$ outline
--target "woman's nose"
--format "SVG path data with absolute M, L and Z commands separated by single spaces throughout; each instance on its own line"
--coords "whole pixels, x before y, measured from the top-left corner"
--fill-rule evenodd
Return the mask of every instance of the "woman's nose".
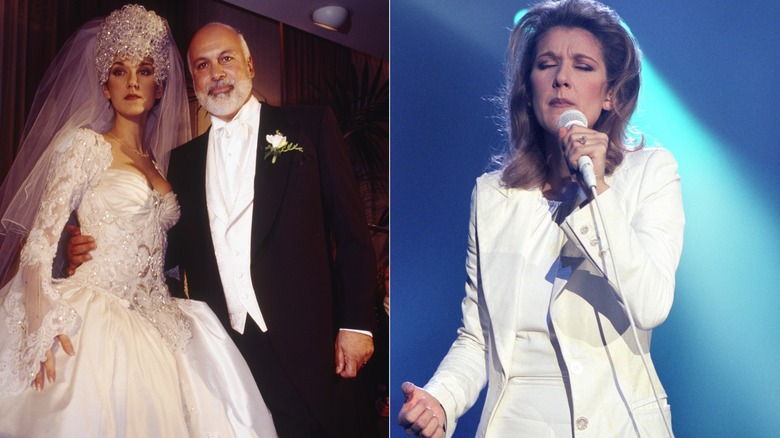
M 553 88 L 570 88 L 571 86 L 570 81 L 567 74 L 563 68 L 560 68 L 554 78 L 553 84 Z
M 136 74 L 132 72 L 131 71 L 128 75 L 127 87 L 130 88 L 135 88 L 135 89 L 139 88 L 138 79 Z

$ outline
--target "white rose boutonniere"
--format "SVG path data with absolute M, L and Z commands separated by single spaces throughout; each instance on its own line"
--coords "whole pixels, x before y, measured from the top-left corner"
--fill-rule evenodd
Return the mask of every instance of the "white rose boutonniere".
M 289 143 L 286 136 L 285 136 L 277 130 L 275 135 L 267 135 L 266 139 L 269 144 L 265 147 L 265 151 L 264 159 L 272 157 L 271 163 L 274 164 L 278 156 L 283 153 L 296 150 L 302 152 L 304 150 L 296 143 Z

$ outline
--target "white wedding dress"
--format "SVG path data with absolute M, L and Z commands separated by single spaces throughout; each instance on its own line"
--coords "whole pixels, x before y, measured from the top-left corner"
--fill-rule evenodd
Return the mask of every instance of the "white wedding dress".
M 276 437 L 271 417 L 245 362 L 212 311 L 205 303 L 171 298 L 164 282 L 163 267 L 167 231 L 179 218 L 179 209 L 174 193 L 161 194 L 150 188 L 145 178 L 130 171 L 109 168 L 112 158 L 109 144 L 95 131 L 80 129 L 69 133 L 56 143 L 56 161 L 40 209 L 21 256 L 21 269 L 2 293 L 6 295 L 0 309 L 0 437 L 189 437 Z M 51 271 L 59 234 L 73 209 L 77 210 L 82 233 L 94 236 L 98 244 L 92 260 L 82 265 L 72 277 L 52 280 Z M 58 346 L 55 350 L 56 380 L 39 392 L 31 387 L 32 378 L 37 372 L 55 334 L 69 334 L 76 354 L 68 357 Z

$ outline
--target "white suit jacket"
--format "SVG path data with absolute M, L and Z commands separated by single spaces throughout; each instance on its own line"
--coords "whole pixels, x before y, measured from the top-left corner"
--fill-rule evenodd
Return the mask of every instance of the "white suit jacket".
M 684 219 L 677 163 L 666 149 L 648 147 L 626 154 L 624 161 L 606 181 L 610 188 L 598 197 L 604 221 L 603 226 L 592 201 L 574 210 L 561 225 L 568 239 L 562 255 L 574 259 L 575 269 L 562 291 L 552 298 L 549 313 L 558 347 L 568 374 L 573 431 L 576 436 L 609 437 L 644 436 L 666 436 L 664 421 L 656 404 L 651 382 L 664 402 L 666 397 L 648 354 L 651 330 L 666 319 L 673 300 L 675 273 L 682 250 Z M 506 385 L 516 337 L 518 291 L 524 280 L 523 260 L 536 249 L 526 242 L 532 227 L 525 212 L 542 197 L 540 190 L 509 189 L 503 186 L 497 172 L 478 177 L 472 196 L 468 246 L 466 296 L 462 303 L 463 323 L 453 344 L 425 389 L 439 400 L 447 414 L 447 437 L 453 436 L 457 420 L 475 401 L 487 382 L 488 390 L 477 436 L 490 436 L 491 422 Z M 645 369 L 631 330 L 626 307 L 630 311 L 649 370 Z M 618 274 L 622 293 L 615 293 Z M 667 405 L 664 414 L 671 418 Z

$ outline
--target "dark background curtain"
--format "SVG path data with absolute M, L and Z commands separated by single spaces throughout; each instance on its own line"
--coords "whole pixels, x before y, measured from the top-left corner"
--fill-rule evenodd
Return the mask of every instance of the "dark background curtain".
M 375 336 L 376 352 L 366 372 L 372 374 L 377 411 L 377 430 L 380 436 L 387 434 L 388 318 L 381 305 L 381 297 L 387 295 L 389 192 L 389 121 L 388 62 L 365 54 L 217 0 L 133 1 L 167 19 L 177 45 L 185 61 L 188 42 L 197 29 L 207 22 L 220 21 L 233 25 L 243 32 L 252 52 L 257 75 L 253 83 L 255 95 L 273 105 L 308 104 L 330 104 L 338 117 L 343 130 L 355 131 L 355 119 L 360 121 L 357 132 L 368 129 L 370 135 L 352 135 L 345 139 L 364 203 L 366 218 L 371 228 L 378 261 L 378 316 L 382 330 Z M 79 26 L 96 17 L 102 17 L 126 4 L 129 0 L 0 0 L 0 46 L 2 50 L 0 61 L 0 181 L 4 179 L 16 155 L 28 113 L 39 82 L 61 47 Z M 190 74 L 185 67 L 194 135 L 204 132 L 211 120 L 195 100 Z M 369 112 L 352 104 L 358 100 L 365 100 L 365 92 L 356 97 L 354 90 L 365 90 L 366 79 L 379 79 L 380 87 L 369 97 L 372 107 Z M 366 112 L 370 117 L 369 124 L 365 123 Z M 345 107 L 343 98 L 352 103 Z M 338 103 L 334 95 L 343 97 Z M 364 65 L 368 74 L 362 76 Z
M 328 83 L 347 76 L 351 60 L 351 50 L 345 47 L 314 35 L 303 32 L 289 26 L 283 26 L 283 46 L 282 50 L 284 70 L 282 76 L 283 101 L 287 104 L 320 104 L 321 100 L 317 90 L 326 90 Z

